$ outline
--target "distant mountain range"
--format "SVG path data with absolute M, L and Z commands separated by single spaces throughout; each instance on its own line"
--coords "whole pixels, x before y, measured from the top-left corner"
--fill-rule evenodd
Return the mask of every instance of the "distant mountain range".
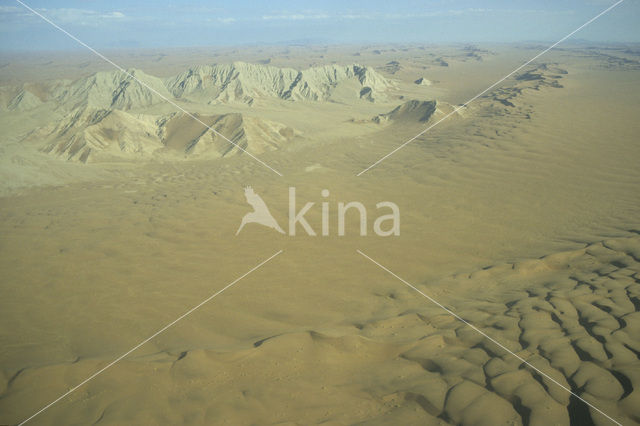
M 81 107 L 127 110 L 143 108 L 163 102 L 164 98 L 174 100 L 189 100 L 207 104 L 237 102 L 250 105 L 258 99 L 271 98 L 294 101 L 328 101 L 338 86 L 347 86 L 353 98 L 373 101 L 393 84 L 373 69 L 355 64 L 346 66 L 332 65 L 310 68 L 301 71 L 290 68 L 280 68 L 264 65 L 235 62 L 230 64 L 195 66 L 175 76 L 164 79 L 147 74 L 140 70 L 98 72 L 92 75 L 75 81 L 61 80 L 49 85 L 48 89 L 37 94 L 32 93 L 29 88 L 23 88 L 3 106 L 10 110 L 29 110 L 47 102 L 53 102 L 59 107 L 71 110 Z
M 148 114 L 149 107 L 170 101 L 202 105 L 239 103 L 247 107 L 260 100 L 299 101 L 321 102 L 330 101 L 337 91 L 341 100 L 347 97 L 349 101 L 375 102 L 393 84 L 371 68 L 355 64 L 346 66 L 332 65 L 299 70 L 239 62 L 229 64 L 195 66 L 175 76 L 163 79 L 138 70 L 100 72 L 74 81 L 59 80 L 42 87 L 24 86 L 14 89 L 12 94 L 6 87 L 3 94 L 5 110 L 20 112 L 46 108 L 58 111 L 64 118 L 35 129 L 25 137 L 24 142 L 36 144 L 40 150 L 71 160 L 84 162 L 97 160 L 126 159 L 142 155 L 163 154 L 222 156 L 245 149 L 255 153 L 277 148 L 296 137 L 299 132 L 283 124 L 247 116 L 239 113 L 203 115 L 194 114 L 201 123 L 184 113 L 162 114 Z M 218 134 L 223 135 L 237 145 L 231 144 Z M 220 133 L 210 132 L 208 126 Z

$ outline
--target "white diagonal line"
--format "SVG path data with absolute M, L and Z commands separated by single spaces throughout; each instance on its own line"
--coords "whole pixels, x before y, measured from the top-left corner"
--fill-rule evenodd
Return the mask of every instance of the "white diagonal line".
M 526 365 L 545 377 L 589 406 L 617 425 L 622 426 L 622 424 L 614 419 L 592 404 L 587 401 L 559 382 L 527 361 L 523 358 L 510 350 L 502 344 L 449 309 L 396 274 L 378 262 L 362 252 L 361 250 L 355 250 L 361 255 L 411 288 L 455 318 L 471 328 L 513 356 Z
M 551 50 L 558 45 L 602 16 L 610 11 L 625 0 L 620 0 L 615 3 L 568 34 L 556 42 L 497 81 L 464 103 L 458 106 L 439 120 L 431 125 L 390 152 L 382 157 L 372 164 L 357 174 L 356 176 L 360 176 L 415 140 L 466 106 L 520 70 Z
M 97 376 L 120 361 L 139 348 L 180 321 L 217 296 L 241 280 L 245 277 L 261 267 L 284 251 L 280 250 L 236 279 L 189 310 L 129 350 L 78 384 L 73 387 L 56 399 L 42 408 L 26 419 L 19 423 L 19 426 L 23 425 L 55 404 Z
M 155 89 L 142 81 L 111 60 L 64 29 L 31 7 L 20 0 L 15 0 L 20 4 L 27 9 L 66 35 L 92 52 L 96 55 L 145 87 L 161 98 L 187 115 L 191 118 L 204 126 L 215 134 L 242 151 L 261 164 L 280 176 L 284 176 L 280 172 L 270 166 L 252 154 L 211 127 L 179 105 L 163 95 Z

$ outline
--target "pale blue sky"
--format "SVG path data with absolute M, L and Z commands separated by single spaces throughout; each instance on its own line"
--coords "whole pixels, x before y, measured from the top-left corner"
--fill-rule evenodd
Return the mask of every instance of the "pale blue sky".
M 287 43 L 296 42 L 334 44 L 401 42 L 439 43 L 450 42 L 489 42 L 556 41 L 616 1 L 605 0 L 519 0 L 473 1 L 469 0 L 385 1 L 285 1 L 277 0 L 261 2 L 240 0 L 224 1 L 161 1 L 139 0 L 86 1 L 25 0 L 25 2 L 87 43 L 97 48 L 130 47 L 159 47 Z M 78 48 L 74 43 L 14 1 L 0 0 L 0 50 L 21 50 L 60 49 Z M 628 0 L 576 35 L 578 39 L 609 42 L 640 42 L 640 0 Z

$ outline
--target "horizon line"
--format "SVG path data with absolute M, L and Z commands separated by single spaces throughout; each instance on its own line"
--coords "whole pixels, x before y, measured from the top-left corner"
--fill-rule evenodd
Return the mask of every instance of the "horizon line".
M 207 44 L 143 46 L 116 46 L 102 47 L 102 50 L 117 51 L 154 50 L 202 49 L 213 48 L 217 49 L 232 48 L 275 47 L 356 47 L 391 46 L 427 47 L 474 46 L 488 46 L 492 45 L 501 46 L 514 46 L 526 44 L 534 44 L 545 43 L 549 41 L 544 39 L 524 39 L 512 41 L 443 41 L 431 42 L 427 41 L 385 42 L 366 41 L 354 42 L 336 42 L 322 41 L 304 42 L 295 40 L 278 42 L 253 42 L 229 44 Z M 60 48 L 33 48 L 27 47 L 15 48 L 0 46 L 0 53 L 72 53 L 85 52 L 81 47 L 71 46 Z M 625 41 L 615 40 L 602 40 L 576 39 L 566 43 L 566 46 L 579 45 L 614 46 L 640 45 L 640 40 L 629 40 Z

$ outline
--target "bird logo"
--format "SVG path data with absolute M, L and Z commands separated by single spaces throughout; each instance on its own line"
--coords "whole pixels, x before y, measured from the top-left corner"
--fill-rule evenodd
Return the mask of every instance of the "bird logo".
M 245 197 L 248 204 L 254 209 L 243 217 L 240 225 L 236 233 L 237 236 L 247 223 L 256 223 L 274 229 L 280 233 L 285 234 L 285 232 L 279 225 L 275 219 L 271 214 L 264 200 L 255 192 L 251 186 L 247 186 L 244 190 Z

